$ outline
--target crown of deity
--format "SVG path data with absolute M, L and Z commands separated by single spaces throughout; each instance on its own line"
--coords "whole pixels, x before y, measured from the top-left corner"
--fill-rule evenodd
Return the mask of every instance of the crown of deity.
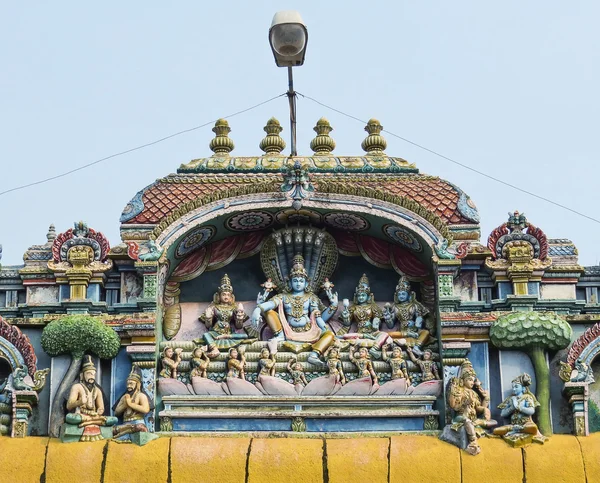
M 368 277 L 363 272 L 363 274 L 359 280 L 358 284 L 355 291 L 357 293 L 362 292 L 370 294 L 371 293 L 369 281 Z
M 220 284 L 218 288 L 218 293 L 228 292 L 233 293 L 233 289 L 230 278 L 229 278 L 227 274 L 223 274 L 225 275 L 221 278 Z
M 410 282 L 408 280 L 404 275 L 402 275 L 396 287 L 396 292 L 400 291 L 404 291 L 409 292 L 411 288 Z
M 298 254 L 298 255 L 294 256 L 293 261 L 292 269 L 289 274 L 290 279 L 296 277 L 303 277 L 308 280 L 308 274 L 305 268 L 304 264 L 304 260 L 303 256 Z
M 467 359 L 461 364 L 460 369 L 460 375 L 461 379 L 467 379 L 465 378 L 470 377 L 477 378 L 476 373 L 473 367 L 471 362 Z
M 133 380 L 137 382 L 142 383 L 141 371 L 139 367 L 134 365 L 131 370 L 129 376 L 128 374 L 127 380 Z
M 96 368 L 95 365 L 91 356 L 86 354 L 87 355 L 84 355 L 83 361 L 81 367 L 81 371 L 82 373 L 88 370 L 94 370 L 95 372 Z

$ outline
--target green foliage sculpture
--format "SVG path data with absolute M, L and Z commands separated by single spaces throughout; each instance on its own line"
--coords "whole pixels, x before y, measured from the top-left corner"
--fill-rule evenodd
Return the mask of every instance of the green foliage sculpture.
M 59 386 L 52 404 L 49 431 L 50 437 L 58 437 L 61 424 L 64 420 L 63 407 L 69 390 L 79 373 L 81 364 L 84 354 L 93 354 L 103 359 L 112 359 L 117 355 L 120 345 L 120 339 L 113 329 L 105 325 L 101 319 L 87 315 L 69 315 L 51 322 L 44 328 L 41 339 L 41 345 L 45 352 L 52 357 L 67 354 L 71 355 L 71 363 L 64 377 Z
M 490 338 L 493 344 L 500 349 L 521 350 L 529 355 L 535 370 L 537 387 L 536 396 L 540 404 L 538 416 L 538 425 L 541 432 L 547 436 L 552 434 L 552 429 L 550 415 L 550 384 L 549 371 L 546 359 L 546 351 L 550 350 L 555 351 L 567 347 L 572 337 L 572 330 L 569 324 L 553 312 L 513 312 L 500 316 L 490 329 Z

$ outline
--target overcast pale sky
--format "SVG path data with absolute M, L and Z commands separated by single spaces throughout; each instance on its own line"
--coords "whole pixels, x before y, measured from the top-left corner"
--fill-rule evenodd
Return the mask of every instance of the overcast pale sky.
M 305 66 L 294 69 L 296 90 L 364 120 L 376 116 L 386 129 L 468 165 L 598 219 L 600 79 L 600 3 L 593 1 L 417 2 L 413 1 L 191 2 L 145 2 L 4 2 L 0 19 L 0 53 L 3 73 L 0 77 L 0 191 L 58 174 L 95 160 L 249 107 L 287 90 L 286 71 L 275 66 L 266 35 L 273 15 L 278 10 L 299 9 L 310 31 Z M 2 264 L 19 264 L 28 246 L 43 243 L 50 222 L 62 233 L 80 218 L 107 236 L 113 246 L 119 242 L 119 215 L 134 193 L 191 159 L 211 155 L 208 144 L 213 135 L 209 126 L 103 163 L 54 181 L 0 196 L 0 243 L 4 248 Z M 551 238 L 570 238 L 578 247 L 582 265 L 596 264 L 600 258 L 599 224 L 480 176 L 388 135 L 388 154 L 414 161 L 421 172 L 446 178 L 466 191 L 480 209 L 483 244 L 492 229 L 507 220 L 507 212 L 519 209 Z M 322 115 L 332 122 L 337 154 L 361 155 L 360 144 L 365 135 L 361 124 L 300 97 L 298 101 L 298 154 L 311 155 L 312 128 Z M 287 130 L 287 100 L 282 98 L 230 119 L 236 155 L 257 155 L 267 118 L 277 116 Z

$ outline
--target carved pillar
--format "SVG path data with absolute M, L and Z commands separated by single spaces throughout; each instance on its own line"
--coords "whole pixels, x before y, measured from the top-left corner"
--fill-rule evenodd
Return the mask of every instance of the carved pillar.
M 458 273 L 462 262 L 459 260 L 439 259 L 437 263 L 437 279 L 439 308 L 440 312 L 455 312 L 460 304 L 461 298 L 454 295 L 454 279 Z
M 13 413 L 11 435 L 13 437 L 26 437 L 28 434 L 29 420 L 33 412 L 33 407 L 37 405 L 39 400 L 38 394 L 34 391 L 25 390 L 23 391 L 13 391 Z
M 142 274 L 143 280 L 143 298 L 140 302 L 144 311 L 154 311 L 156 307 L 157 289 L 157 285 L 158 281 L 157 276 L 158 262 L 154 261 L 137 261 L 134 265 L 137 271 Z
M 568 400 L 573 417 L 574 427 L 573 431 L 576 436 L 589 436 L 588 413 L 589 384 L 585 382 L 566 382 L 563 389 L 563 394 Z

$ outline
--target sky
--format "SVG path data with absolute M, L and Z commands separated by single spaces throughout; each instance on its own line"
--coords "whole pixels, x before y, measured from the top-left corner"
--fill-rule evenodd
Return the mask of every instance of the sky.
M 378 118 L 387 130 L 469 166 L 600 220 L 599 176 L 600 52 L 600 3 L 593 1 L 418 2 L 405 0 L 369 2 L 360 1 L 164 2 L 150 0 L 121 2 L 4 2 L 0 19 L 0 191 L 54 176 L 110 155 L 216 119 L 265 101 L 287 90 L 287 72 L 275 66 L 267 38 L 272 15 L 279 10 L 298 9 L 310 30 L 305 65 L 294 69 L 295 90 L 360 119 Z M 211 125 L 93 166 L 56 180 L 0 196 L 0 242 L 3 246 L 2 265 L 20 264 L 28 246 L 44 243 L 50 222 L 60 234 L 81 219 L 118 245 L 120 212 L 137 191 L 192 159 L 211 155 L 208 145 L 213 135 Z M 492 230 L 507 220 L 508 211 L 520 210 L 550 238 L 569 238 L 578 246 L 581 265 L 596 265 L 600 259 L 600 224 L 469 171 L 387 134 L 387 153 L 414 162 L 421 172 L 445 178 L 467 192 L 480 210 L 483 244 Z M 360 155 L 365 125 L 300 97 L 298 101 L 298 154 L 309 155 L 315 122 L 324 115 L 331 122 L 338 155 Z M 272 116 L 278 117 L 285 129 L 282 135 L 289 140 L 287 100 L 283 97 L 229 119 L 237 156 L 259 155 L 264 123 Z

